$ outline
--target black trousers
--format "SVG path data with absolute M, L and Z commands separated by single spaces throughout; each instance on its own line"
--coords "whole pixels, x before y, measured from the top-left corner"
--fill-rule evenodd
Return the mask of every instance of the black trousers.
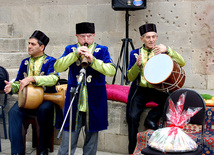
M 158 106 L 150 110 L 146 118 L 147 121 L 147 119 L 157 123 L 163 112 L 164 105 L 166 100 L 168 96 L 169 95 L 165 93 L 152 88 L 150 88 L 138 87 L 136 92 L 133 97 L 130 104 L 130 108 L 128 116 L 128 132 L 129 144 L 128 148 L 129 150 L 129 154 L 133 154 L 134 151 L 136 146 L 138 129 L 139 125 L 140 118 L 141 114 L 145 108 L 146 103 L 147 103 L 150 101 L 152 101 L 158 104 Z
M 11 144 L 11 153 L 16 153 L 25 154 L 24 149 L 23 136 L 22 129 L 23 125 L 23 120 L 26 116 L 30 115 L 34 115 L 37 116 L 37 119 L 40 126 L 40 149 L 41 151 L 45 149 L 49 146 L 49 141 L 48 141 L 50 138 L 52 133 L 50 131 L 52 130 L 53 126 L 54 107 L 54 103 L 53 103 L 49 101 L 44 101 L 36 110 L 22 109 L 18 107 L 18 102 L 16 102 L 10 110 L 8 114 L 9 120 L 9 136 Z

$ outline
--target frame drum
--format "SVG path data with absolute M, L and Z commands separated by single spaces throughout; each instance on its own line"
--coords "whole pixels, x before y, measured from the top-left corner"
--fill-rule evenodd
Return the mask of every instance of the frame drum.
M 152 85 L 157 89 L 164 92 L 172 92 L 182 87 L 185 81 L 185 73 L 183 69 L 169 56 L 165 54 L 158 54 L 149 59 L 145 65 L 143 71 L 144 77 L 148 83 L 149 83 Z

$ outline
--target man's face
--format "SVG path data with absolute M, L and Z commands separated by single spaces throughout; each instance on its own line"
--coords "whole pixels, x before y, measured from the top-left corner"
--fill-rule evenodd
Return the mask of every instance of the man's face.
M 158 36 L 156 33 L 157 32 L 148 32 L 146 33 L 142 36 L 140 37 L 142 41 L 145 45 L 146 48 L 150 49 L 155 48 L 153 47 L 157 44 L 156 43 Z
M 95 34 L 89 33 L 85 33 L 81 34 L 76 34 L 77 39 L 79 44 L 82 45 L 84 45 L 86 43 L 89 45 L 91 45 L 94 41 Z
M 43 53 L 44 47 L 44 45 L 42 45 L 40 46 L 37 39 L 33 38 L 30 38 L 28 44 L 28 54 L 34 57 L 41 56 L 44 52 Z

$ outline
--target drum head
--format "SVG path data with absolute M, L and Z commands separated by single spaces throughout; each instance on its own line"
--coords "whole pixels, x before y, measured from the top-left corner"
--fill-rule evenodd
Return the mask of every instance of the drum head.
M 152 84 L 158 84 L 166 80 L 170 75 L 173 69 L 173 61 L 170 56 L 169 56 L 165 54 L 158 54 L 160 55 L 156 55 L 149 59 L 145 65 L 144 70 L 144 76 L 147 81 Z
M 18 103 L 19 107 L 24 107 L 26 102 L 26 98 L 27 94 L 26 96 L 27 92 L 27 88 L 25 87 L 22 92 L 19 88 L 18 99 Z

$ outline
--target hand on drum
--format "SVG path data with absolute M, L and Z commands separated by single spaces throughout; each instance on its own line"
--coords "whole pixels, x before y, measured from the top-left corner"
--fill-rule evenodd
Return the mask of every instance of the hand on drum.
M 168 50 L 166 46 L 162 44 L 158 44 L 160 45 L 156 45 L 153 49 L 154 49 L 155 55 L 156 55 L 167 52 Z
M 34 78 L 32 77 L 34 76 L 30 76 L 23 79 L 24 80 L 19 80 L 20 83 L 19 88 L 22 92 L 24 88 L 24 87 L 28 85 L 29 84 L 31 83 L 29 82 L 36 82 Z

